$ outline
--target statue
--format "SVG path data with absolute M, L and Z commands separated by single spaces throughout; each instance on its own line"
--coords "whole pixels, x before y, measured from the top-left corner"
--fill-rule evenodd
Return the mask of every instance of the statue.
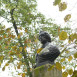
M 51 40 L 50 36 L 47 32 L 41 31 L 40 30 L 39 36 L 39 40 L 42 44 L 41 50 L 42 49 L 39 53 L 36 54 L 36 67 L 43 65 L 48 64 L 48 63 L 53 65 L 54 64 L 54 60 L 58 57 L 60 53 L 59 49 L 55 46 L 51 45 Z

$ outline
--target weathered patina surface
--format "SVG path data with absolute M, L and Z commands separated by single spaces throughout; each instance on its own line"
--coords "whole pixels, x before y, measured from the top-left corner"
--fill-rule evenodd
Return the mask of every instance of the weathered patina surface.
M 43 65 L 38 67 L 34 69 L 33 68 L 32 77 L 62 77 L 62 71 L 58 70 L 55 66 L 55 64 L 53 68 L 50 68 L 53 66 L 49 64 L 45 64 L 47 65 Z
M 39 40 L 42 44 L 42 48 L 41 46 L 42 50 L 38 53 L 36 55 L 36 67 L 47 64 L 54 64 L 54 60 L 58 57 L 60 53 L 59 49 L 55 46 L 54 47 L 51 43 L 51 39 L 50 36 L 47 32 L 41 31 L 39 34 Z

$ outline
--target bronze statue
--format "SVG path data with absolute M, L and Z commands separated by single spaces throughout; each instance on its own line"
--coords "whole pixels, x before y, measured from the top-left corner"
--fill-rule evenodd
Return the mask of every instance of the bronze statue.
M 36 67 L 50 63 L 48 64 L 54 64 L 54 60 L 58 57 L 60 53 L 59 49 L 55 46 L 51 45 L 51 40 L 50 36 L 47 32 L 41 31 L 39 34 L 39 40 L 42 44 L 41 50 L 42 49 L 39 53 L 36 54 Z

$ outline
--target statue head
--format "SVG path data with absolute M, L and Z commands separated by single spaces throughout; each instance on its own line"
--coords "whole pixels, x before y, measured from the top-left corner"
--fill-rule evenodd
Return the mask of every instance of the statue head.
M 47 42 L 51 42 L 51 38 L 49 34 L 48 33 L 44 31 L 40 31 L 39 36 L 39 41 L 43 44 L 45 44 Z

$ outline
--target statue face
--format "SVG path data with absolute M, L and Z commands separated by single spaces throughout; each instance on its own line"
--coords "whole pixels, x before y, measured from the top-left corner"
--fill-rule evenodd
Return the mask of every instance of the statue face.
M 39 41 L 43 44 L 48 43 L 46 42 L 51 42 L 51 40 L 50 36 L 47 32 L 41 31 L 39 34 Z
M 47 40 L 45 34 L 41 34 L 39 37 L 39 41 L 43 44 L 47 42 Z

